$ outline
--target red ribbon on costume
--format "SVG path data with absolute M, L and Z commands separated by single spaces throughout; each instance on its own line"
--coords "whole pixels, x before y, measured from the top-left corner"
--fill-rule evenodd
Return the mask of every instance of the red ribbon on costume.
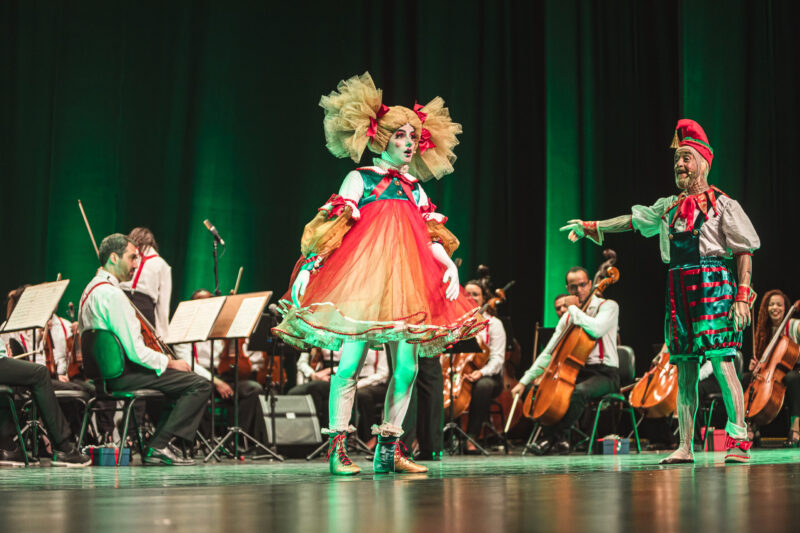
M 428 115 L 421 110 L 425 107 L 415 102 L 415 103 L 413 107 L 413 111 L 416 113 L 420 120 L 422 124 L 424 124 L 426 120 Z
M 729 436 L 731 435 L 726 435 L 725 448 L 729 450 L 735 447 L 745 452 L 749 450 L 752 445 L 752 442 L 747 440 L 741 439 L 736 439 Z
M 377 134 L 378 120 L 384 116 L 389 111 L 389 107 L 382 103 L 381 106 L 376 113 L 376 118 L 370 117 L 370 125 L 366 134 L 367 137 L 373 138 Z
M 422 128 L 420 137 L 418 145 L 419 145 L 420 155 L 429 149 L 437 147 L 431 140 L 431 134 L 429 130 L 425 128 Z
M 678 216 L 682 218 L 686 221 L 686 231 L 692 231 L 694 228 L 694 212 L 697 207 L 697 202 L 693 195 L 688 195 L 681 203 L 678 209 Z
M 385 176 L 373 190 L 372 193 L 377 199 L 387 189 L 393 178 L 399 181 L 401 187 L 410 201 L 414 202 L 412 192 L 414 183 L 403 174 L 394 169 L 388 169 Z

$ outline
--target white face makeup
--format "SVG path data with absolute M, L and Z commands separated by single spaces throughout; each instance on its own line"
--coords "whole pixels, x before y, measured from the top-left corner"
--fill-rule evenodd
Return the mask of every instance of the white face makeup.
M 676 150 L 674 157 L 674 168 L 675 182 L 677 187 L 682 190 L 686 190 L 693 179 L 697 177 L 699 168 L 698 163 L 690 150 L 680 148 Z
M 417 135 L 414 129 L 410 124 L 406 124 L 395 131 L 386 146 L 385 152 L 389 159 L 398 165 L 407 164 L 411 161 L 417 146 Z

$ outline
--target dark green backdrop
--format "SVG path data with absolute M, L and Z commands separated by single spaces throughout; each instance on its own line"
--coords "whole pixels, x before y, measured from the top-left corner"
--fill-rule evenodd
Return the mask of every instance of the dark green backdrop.
M 8 1 L 0 3 L 0 162 L 3 244 L 2 289 L 54 279 L 58 272 L 72 280 L 65 301 L 75 300 L 95 269 L 95 258 L 75 202 L 82 198 L 97 237 L 143 224 L 153 230 L 174 273 L 174 302 L 187 297 L 195 288 L 212 286 L 211 241 L 201 221 L 210 218 L 230 245 L 220 263 L 221 289 L 231 289 L 239 265 L 246 267 L 241 290 L 285 289 L 303 225 L 336 188 L 353 163 L 332 158 L 325 149 L 318 100 L 342 79 L 369 69 L 389 104 L 411 105 L 441 94 L 464 129 L 454 174 L 425 187 L 462 241 L 462 281 L 471 278 L 478 263 L 490 264 L 497 283 L 518 280 L 510 296 L 515 327 L 529 359 L 534 321 L 552 322 L 551 297 L 562 290 L 564 270 L 576 262 L 595 268 L 601 251 L 592 245 L 572 245 L 556 230 L 567 218 L 613 216 L 672 191 L 670 140 L 676 119 L 687 115 L 704 125 L 716 153 L 711 181 L 741 200 L 763 238 L 763 249 L 755 258 L 755 285 L 761 292 L 777 286 L 800 296 L 791 261 L 797 184 L 793 163 L 798 144 L 798 33 L 791 25 L 790 2 L 530 1 L 402 3 L 356 0 L 343 3 L 212 2 L 64 2 Z M 635 346 L 643 367 L 650 346 L 661 338 L 663 270 L 655 242 L 625 234 L 608 240 L 619 253 L 623 281 L 609 295 L 622 303 L 622 340 Z

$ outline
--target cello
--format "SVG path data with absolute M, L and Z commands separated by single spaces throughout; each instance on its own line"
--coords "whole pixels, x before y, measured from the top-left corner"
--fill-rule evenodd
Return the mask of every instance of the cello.
M 597 343 L 597 339 L 593 339 L 580 327 L 571 324 L 566 327 L 557 340 L 549 364 L 541 377 L 541 381 L 535 396 L 533 387 L 524 401 L 530 410 L 524 409 L 525 414 L 530 412 L 532 418 L 543 425 L 549 426 L 558 423 L 563 417 L 568 409 L 578 374 Z M 593 289 L 581 308 L 585 312 L 594 296 L 601 295 L 608 286 L 617 282 L 620 276 L 618 269 L 612 266 L 616 261 L 616 254 L 611 250 L 605 250 L 604 255 L 608 258 L 600 267 L 595 277 Z M 600 280 L 603 275 L 608 276 Z
M 643 410 L 646 418 L 662 418 L 670 415 L 675 411 L 677 404 L 677 367 L 669 363 L 669 352 L 663 349 L 653 360 L 651 367 L 633 387 L 629 396 L 629 402 L 634 409 Z
M 751 382 L 744 394 L 745 400 L 745 418 L 759 425 L 769 424 L 777 415 L 783 404 L 785 392 L 784 376 L 794 368 L 800 354 L 800 347 L 787 336 L 783 335 L 787 324 L 793 314 L 800 306 L 800 299 L 787 310 L 784 318 L 754 369 Z

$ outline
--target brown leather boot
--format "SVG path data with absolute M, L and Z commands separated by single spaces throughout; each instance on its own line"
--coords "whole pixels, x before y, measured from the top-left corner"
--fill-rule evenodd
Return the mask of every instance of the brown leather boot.
M 407 450 L 405 446 L 402 442 L 398 441 L 395 448 L 394 459 L 394 469 L 396 473 L 424 473 L 428 471 L 428 468 L 422 465 L 416 463 L 408 457 L 406 456 Z

